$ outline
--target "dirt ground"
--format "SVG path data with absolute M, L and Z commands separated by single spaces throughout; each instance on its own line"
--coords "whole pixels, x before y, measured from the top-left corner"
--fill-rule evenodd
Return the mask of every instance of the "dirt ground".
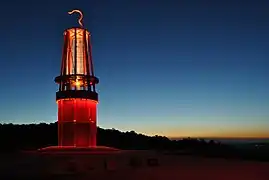
M 0 156 L 0 179 L 56 179 L 62 179 L 66 180 L 77 179 L 75 180 L 94 179 L 98 180 L 107 179 L 115 179 L 119 180 L 123 179 L 130 180 L 192 180 L 269 180 L 269 163 L 246 161 L 230 160 L 207 158 L 184 156 L 162 155 L 146 153 L 139 153 L 134 152 L 130 153 L 124 153 L 100 155 L 74 156 L 67 157 L 49 156 L 44 159 L 36 156 Z M 158 159 L 158 164 L 154 166 L 150 166 L 148 163 L 148 158 Z M 130 160 L 136 158 L 139 162 L 136 166 L 130 165 Z M 75 169 L 71 170 L 67 168 L 70 164 L 71 160 Z

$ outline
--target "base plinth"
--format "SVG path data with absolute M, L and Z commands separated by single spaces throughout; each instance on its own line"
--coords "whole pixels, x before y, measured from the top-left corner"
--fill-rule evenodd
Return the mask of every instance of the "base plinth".
M 69 154 L 90 154 L 107 153 L 115 153 L 120 152 L 120 150 L 115 148 L 102 146 L 85 147 L 81 147 L 65 146 L 49 146 L 44 148 L 38 149 L 38 152 L 42 153 L 55 154 L 62 154 L 60 153 Z

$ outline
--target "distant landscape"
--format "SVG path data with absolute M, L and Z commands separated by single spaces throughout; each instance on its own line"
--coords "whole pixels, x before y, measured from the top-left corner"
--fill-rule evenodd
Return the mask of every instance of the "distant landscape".
M 201 138 L 207 141 L 213 140 L 216 141 L 220 142 L 224 144 L 229 144 L 234 145 L 239 144 L 243 145 L 241 144 L 249 144 L 258 143 L 256 144 L 265 143 L 269 143 L 269 138 Z M 169 138 L 172 140 L 180 140 L 183 138 Z
M 163 136 L 148 136 L 134 132 L 135 131 L 122 132 L 115 129 L 106 129 L 98 128 L 97 135 L 97 145 L 103 146 L 107 146 L 125 150 L 153 150 L 168 154 L 172 154 L 213 157 L 224 158 L 231 158 L 261 161 L 269 161 L 268 151 L 269 151 L 269 139 L 227 139 L 208 139 L 186 138 L 178 140 L 174 140 Z M 57 145 L 57 123 L 48 124 L 42 123 L 40 124 L 17 125 L 11 124 L 0 124 L 0 139 L 1 143 L 0 150 L 3 153 L 19 152 L 27 150 L 36 150 L 44 147 Z

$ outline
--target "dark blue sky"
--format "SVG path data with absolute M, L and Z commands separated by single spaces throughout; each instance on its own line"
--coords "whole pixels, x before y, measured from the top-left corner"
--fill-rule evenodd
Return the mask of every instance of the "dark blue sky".
M 2 84 L 0 90 L 0 119 L 2 123 L 13 123 L 54 122 L 57 118 L 57 107 L 55 101 L 55 94 L 57 87 L 53 80 L 59 73 L 64 29 L 77 25 L 77 15 L 67 15 L 68 11 L 77 8 L 84 12 L 84 24 L 93 33 L 93 55 L 96 75 L 101 79 L 98 88 L 100 95 L 100 104 L 98 105 L 99 125 L 105 128 L 114 128 L 122 130 L 135 130 L 142 133 L 172 136 L 269 136 L 269 94 L 269 70 L 269 53 L 268 49 L 269 41 L 269 1 L 255 0 L 146 0 L 80 0 L 72 1 L 68 0 L 24 1 L 1 1 L 0 21 L 1 46 L 0 53 L 1 67 L 0 76 Z

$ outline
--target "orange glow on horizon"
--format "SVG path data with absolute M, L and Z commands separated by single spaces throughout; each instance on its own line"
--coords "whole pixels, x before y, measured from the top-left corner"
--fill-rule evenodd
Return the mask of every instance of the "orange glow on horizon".
M 188 134 L 187 132 L 181 133 L 170 133 L 166 135 L 170 138 L 185 138 L 189 137 L 198 138 L 218 138 L 237 139 L 252 139 L 265 138 L 269 138 L 269 132 L 261 129 L 261 130 L 254 131 L 252 130 L 247 129 L 243 129 L 239 132 L 236 132 L 228 129 L 220 133 L 212 131 L 210 133 L 210 130 L 206 132 L 204 131 L 206 130 L 201 129 L 200 133 L 194 133 L 190 131 Z
M 269 136 L 250 136 L 252 135 L 244 136 L 232 136 L 226 135 L 228 136 L 167 136 L 168 138 L 177 139 L 186 138 L 190 137 L 191 138 L 197 138 L 204 139 L 202 138 L 208 139 L 212 138 L 213 139 L 269 139 Z
M 252 131 L 248 131 L 246 128 L 245 132 L 243 129 L 242 132 L 235 132 L 227 130 L 226 132 L 220 133 L 213 133 L 215 132 L 209 133 L 188 133 L 180 134 L 182 133 L 174 134 L 169 134 L 168 137 L 171 138 L 185 138 L 189 137 L 196 138 L 215 138 L 238 139 L 254 139 L 265 138 L 269 138 L 269 133 L 266 131 L 256 131 L 258 132 Z
M 133 130 L 140 133 L 151 136 L 157 135 L 164 136 L 171 138 L 185 138 L 189 137 L 194 138 L 224 138 L 228 139 L 231 138 L 236 139 L 234 138 L 241 139 L 248 139 L 269 138 L 268 123 L 266 122 L 263 124 L 255 124 L 255 122 L 242 123 L 242 125 L 238 125 L 236 126 L 231 123 L 221 124 L 217 124 L 212 123 L 211 125 L 205 124 L 199 123 L 201 124 L 181 124 L 181 122 L 167 123 L 164 124 L 158 121 L 154 124 L 148 123 L 143 126 L 137 122 L 132 123 L 131 128 L 129 123 L 125 125 L 120 123 L 114 124 L 115 128 L 120 130 L 127 131 Z M 158 118 L 151 118 L 156 120 Z M 146 118 L 150 120 L 152 119 Z

